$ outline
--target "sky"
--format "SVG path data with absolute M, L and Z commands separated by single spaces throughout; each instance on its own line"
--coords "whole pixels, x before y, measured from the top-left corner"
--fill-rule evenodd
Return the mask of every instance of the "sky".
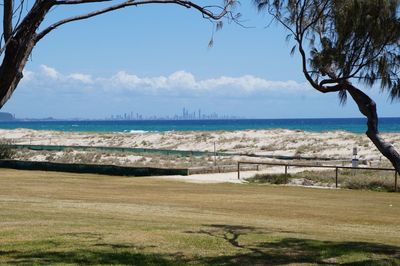
M 149 116 L 169 116 L 181 113 L 182 107 L 193 111 L 201 109 L 203 113 L 216 113 L 249 118 L 307 118 L 362 117 L 352 100 L 340 107 L 337 94 L 321 94 L 310 88 L 302 75 L 298 54 L 290 55 L 292 44 L 285 41 L 287 32 L 265 15 L 259 13 L 249 1 L 243 1 L 236 11 L 242 13 L 242 23 L 245 27 L 225 21 L 223 29 L 213 33 L 213 25 L 196 11 L 173 5 L 151 5 L 127 8 L 86 20 L 65 25 L 52 32 L 37 44 L 24 71 L 24 77 L 17 89 L 1 111 L 13 113 L 18 118 L 37 118 L 52 117 L 64 119 L 75 118 L 102 119 L 113 115 L 133 112 Z M 378 88 L 364 90 L 377 102 L 379 115 L 383 117 L 399 116 L 399 102 L 391 103 L 386 93 L 380 93 Z M 97 9 L 101 4 L 91 4 L 83 6 L 62 6 L 53 10 L 44 22 L 44 26 L 63 18 Z M 196 1 L 202 5 L 216 1 Z M 207 47 L 213 34 L 213 47 Z

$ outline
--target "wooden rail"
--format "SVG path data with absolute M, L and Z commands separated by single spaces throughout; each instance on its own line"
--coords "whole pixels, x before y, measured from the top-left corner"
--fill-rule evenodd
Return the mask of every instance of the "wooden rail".
M 240 164 L 261 165 L 280 166 L 284 166 L 285 170 L 285 175 L 289 174 L 288 173 L 288 167 L 294 167 L 315 168 L 324 168 L 335 169 L 335 186 L 337 189 L 338 185 L 338 170 L 341 169 L 365 170 L 382 171 L 394 171 L 395 175 L 394 185 L 394 189 L 397 193 L 398 187 L 398 176 L 397 171 L 393 168 L 387 168 L 365 167 L 361 167 L 339 166 L 327 166 L 321 165 L 299 164 L 282 163 L 262 162 L 252 162 L 238 161 L 237 165 L 237 169 L 238 173 L 237 176 L 239 180 L 240 178 Z M 257 169 L 258 171 L 258 166 Z

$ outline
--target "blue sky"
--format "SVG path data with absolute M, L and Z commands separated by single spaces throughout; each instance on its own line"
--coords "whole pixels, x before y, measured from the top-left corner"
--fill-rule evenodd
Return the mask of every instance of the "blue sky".
M 243 23 L 252 28 L 244 28 L 234 24 L 225 24 L 223 30 L 214 34 L 214 47 L 208 47 L 213 28 L 211 23 L 201 17 L 198 12 L 173 5 L 152 5 L 130 8 L 83 21 L 65 25 L 50 34 L 37 45 L 25 70 L 25 77 L 12 97 L 2 110 L 13 113 L 18 117 L 97 118 L 103 118 L 115 114 L 138 112 L 146 116 L 155 115 L 160 116 L 180 113 L 183 107 L 193 110 L 201 109 L 206 113 L 213 112 L 251 118 L 350 117 L 361 117 L 351 100 L 344 108 L 338 105 L 337 95 L 323 95 L 310 89 L 301 73 L 298 55 L 289 56 L 291 44 L 285 42 L 286 32 L 273 22 L 269 27 L 270 18 L 259 14 L 253 6 L 243 2 L 237 10 L 242 13 Z M 386 94 L 378 94 L 379 89 L 372 89 L 367 92 L 377 101 L 379 116 L 398 116 L 399 103 L 389 103 Z M 47 19 L 46 24 L 68 16 L 81 13 L 100 5 L 96 4 L 83 7 L 69 6 L 56 8 Z M 203 3 L 211 1 L 197 1 Z

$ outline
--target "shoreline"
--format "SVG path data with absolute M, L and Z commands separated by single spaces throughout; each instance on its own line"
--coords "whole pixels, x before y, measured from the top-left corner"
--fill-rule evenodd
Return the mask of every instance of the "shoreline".
M 150 132 L 154 133 L 161 132 L 196 132 L 205 131 L 209 132 L 220 131 L 255 130 L 299 130 L 307 132 L 319 132 L 344 131 L 350 133 L 364 134 L 366 130 L 366 122 L 365 118 L 326 118 L 324 119 L 316 118 L 310 119 L 248 119 L 226 120 L 221 119 L 209 120 L 109 120 L 48 120 L 22 121 L 18 120 L 14 121 L 0 121 L 0 128 L 5 129 L 11 129 L 26 128 L 36 130 L 52 130 L 68 132 L 97 133 L 137 133 Z M 400 133 L 400 118 L 396 117 L 380 118 L 380 132 L 393 133 Z

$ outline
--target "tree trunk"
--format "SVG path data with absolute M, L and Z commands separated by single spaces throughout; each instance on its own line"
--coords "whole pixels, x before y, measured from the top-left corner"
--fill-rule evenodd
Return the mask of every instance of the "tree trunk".
M 363 115 L 367 117 L 367 124 L 368 128 L 366 134 L 369 138 L 383 155 L 390 161 L 398 173 L 400 174 L 400 155 L 391 144 L 385 141 L 380 137 L 378 129 L 378 116 L 376 110 L 376 104 L 370 97 L 360 90 L 349 83 L 347 86 L 346 84 L 346 89 L 350 94 L 353 99 L 356 103 L 360 111 Z
M 24 45 L 19 45 L 18 41 L 11 40 L 7 48 L 3 62 L 0 68 L 0 108 L 6 103 L 22 78 L 23 74 L 22 72 L 30 54 L 34 45 L 34 41 L 26 41 Z
M 52 5 L 52 1 L 36 1 L 35 4 L 18 27 L 15 32 L 10 38 L 5 50 L 3 60 L 0 66 L 0 108 L 6 103 L 23 77 L 23 70 L 31 52 L 36 43 L 36 32 L 48 11 L 49 11 Z

